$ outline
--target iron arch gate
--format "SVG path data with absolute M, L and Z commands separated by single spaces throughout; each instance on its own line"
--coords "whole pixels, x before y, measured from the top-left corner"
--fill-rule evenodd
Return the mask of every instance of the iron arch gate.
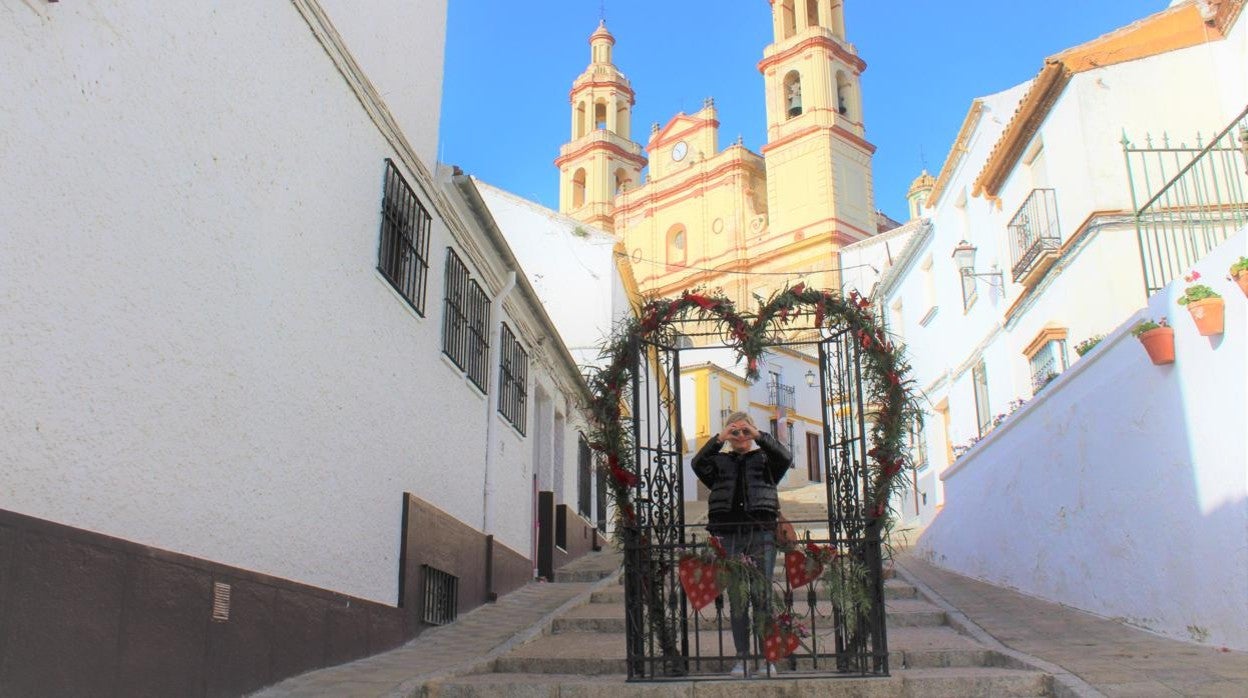
M 684 435 L 681 430 L 680 357 L 683 350 L 672 336 L 654 340 L 637 340 L 632 352 L 632 380 L 624 397 L 629 407 L 638 480 L 633 487 L 634 525 L 624 527 L 626 637 L 629 680 L 721 678 L 735 660 L 729 622 L 729 603 L 722 593 L 711 605 L 693 612 L 679 580 L 678 569 L 682 556 L 707 550 L 707 537 L 701 525 L 685 522 L 684 491 Z M 843 557 L 821 582 L 791 589 L 783 571 L 773 578 L 776 604 L 804 624 L 809 633 L 798 650 L 781 664 L 787 677 L 888 675 L 882 564 L 881 518 L 868 516 L 869 473 L 867 466 L 872 406 L 864 401 L 864 376 L 859 344 L 849 329 L 826 332 L 820 340 L 776 342 L 771 346 L 817 346 L 823 425 L 823 476 L 827 497 L 826 518 L 791 521 L 808 531 L 801 544 L 832 545 Z M 846 589 L 862 589 L 867 597 L 852 605 L 845 600 Z M 762 661 L 757 631 L 750 660 Z

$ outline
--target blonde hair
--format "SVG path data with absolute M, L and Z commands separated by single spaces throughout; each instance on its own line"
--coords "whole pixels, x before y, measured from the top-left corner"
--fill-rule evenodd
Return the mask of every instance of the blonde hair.
M 729 414 L 724 421 L 724 425 L 725 427 L 736 422 L 744 421 L 752 426 L 756 426 L 755 422 L 747 412 L 736 411 Z

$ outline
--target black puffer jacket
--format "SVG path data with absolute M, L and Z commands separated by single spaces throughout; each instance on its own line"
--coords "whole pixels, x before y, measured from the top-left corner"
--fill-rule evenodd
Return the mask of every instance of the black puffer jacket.
M 749 520 L 774 521 L 779 510 L 779 504 L 776 485 L 785 475 L 791 466 L 792 458 L 788 450 L 769 434 L 762 432 L 756 442 L 759 448 L 743 454 L 732 452 L 719 452 L 723 445 L 717 436 L 712 436 L 693 458 L 691 464 L 694 473 L 711 490 L 708 501 L 708 517 L 711 523 L 723 522 L 731 511 L 740 475 L 743 468 L 746 488 L 743 494 L 744 513 Z

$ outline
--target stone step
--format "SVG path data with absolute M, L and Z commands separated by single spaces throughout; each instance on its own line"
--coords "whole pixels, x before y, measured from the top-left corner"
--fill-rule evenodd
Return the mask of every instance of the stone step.
M 949 698 L 1052 696 L 1052 678 L 1042 672 L 994 668 L 959 668 L 955 669 L 894 670 L 888 677 L 816 677 L 794 678 L 782 672 L 772 677 L 760 676 L 748 679 L 721 679 L 698 681 L 667 680 L 627 682 L 623 676 L 588 676 L 577 673 L 557 674 L 479 674 L 432 682 L 424 687 L 423 695 L 432 698 L 493 698 L 497 696 L 524 696 L 528 698 L 649 698 L 657 696 L 683 698 L 747 695 L 765 697 L 828 697 L 853 696 L 857 698 Z
M 590 675 L 626 673 L 626 645 L 624 633 L 584 632 L 564 632 L 540 637 L 516 649 L 495 661 L 494 671 L 502 673 L 578 673 Z M 949 627 L 899 627 L 889 629 L 890 662 L 894 668 L 992 667 L 997 668 L 1023 668 L 1007 656 L 986 649 L 967 636 L 961 635 Z M 703 657 L 702 662 L 716 662 L 720 656 L 733 654 L 731 631 L 726 626 L 722 631 L 708 630 L 690 635 L 690 655 Z M 814 644 L 822 652 L 833 646 L 829 634 L 817 629 L 814 637 L 806 640 L 808 646 Z
M 625 609 L 623 603 L 589 603 L 571 610 L 553 621 L 552 633 L 573 632 L 590 632 L 623 633 L 625 629 Z M 942 626 L 947 623 L 945 611 L 918 599 L 896 599 L 886 603 L 886 623 L 889 628 Z M 714 607 L 704 608 L 697 621 L 699 625 L 714 627 L 716 620 Z M 816 609 L 824 618 L 816 618 L 816 623 L 830 622 L 832 607 L 828 602 L 817 604 Z M 803 603 L 796 608 L 799 613 L 809 613 Z M 727 608 L 722 621 L 724 625 L 728 624 Z M 694 622 L 694 616 L 690 614 L 690 624 Z
M 887 579 L 885 583 L 885 600 L 900 599 L 914 599 L 918 598 L 917 590 L 914 586 L 899 579 Z M 623 603 L 625 598 L 624 588 L 621 584 L 619 587 L 594 592 L 591 598 L 592 603 L 616 604 Z

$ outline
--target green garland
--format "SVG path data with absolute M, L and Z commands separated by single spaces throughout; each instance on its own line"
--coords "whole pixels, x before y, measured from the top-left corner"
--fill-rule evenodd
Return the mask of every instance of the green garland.
M 895 491 L 905 486 L 900 474 L 909 461 L 904 445 L 911 426 L 920 415 L 902 350 L 893 344 L 870 311 L 870 303 L 854 291 L 847 299 L 832 291 L 809 289 L 800 283 L 760 300 L 757 313 L 739 313 L 728 298 L 689 290 L 675 299 L 655 299 L 645 303 L 637 317 L 626 319 L 616 329 L 603 351 L 608 363 L 590 376 L 591 447 L 605 456 L 601 469 L 615 507 L 616 540 L 638 523 L 632 495 L 640 480 L 634 457 L 633 435 L 622 415 L 624 391 L 633 378 L 632 367 L 643 340 L 674 341 L 675 323 L 692 320 L 713 324 L 746 365 L 746 379 L 757 380 L 759 361 L 775 335 L 803 314 L 813 315 L 813 328 L 844 328 L 850 331 L 861 348 L 865 403 L 876 413 L 871 426 L 869 458 L 871 490 L 863 513 L 868 525 L 886 537 L 891 525 L 889 503 Z M 842 557 L 826 567 L 821 580 L 852 622 L 867 605 L 869 594 L 864 567 Z M 751 571 L 730 564 L 720 569 L 733 581 L 723 580 L 729 595 L 740 596 Z M 675 656 L 675 646 L 659 605 L 650 609 L 666 656 Z M 755 621 L 771 624 L 775 619 L 762 618 Z

